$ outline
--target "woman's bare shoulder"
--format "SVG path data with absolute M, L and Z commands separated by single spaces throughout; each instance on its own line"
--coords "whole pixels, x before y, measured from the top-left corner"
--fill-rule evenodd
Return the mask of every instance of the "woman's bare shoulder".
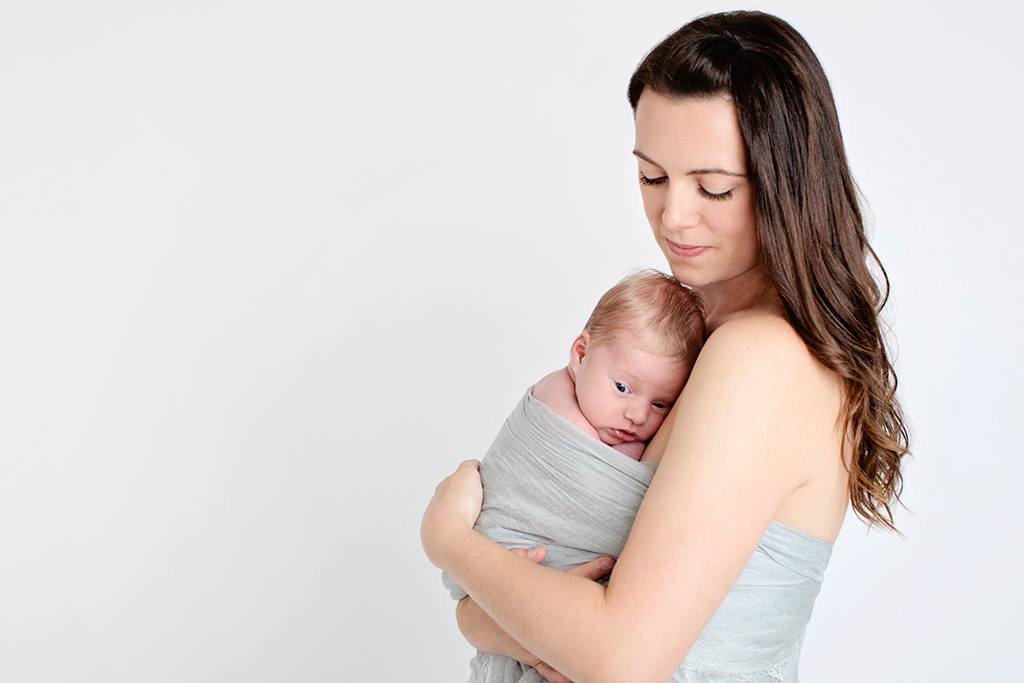
M 701 374 L 718 385 L 749 388 L 782 412 L 776 415 L 776 437 L 789 443 L 788 451 L 799 459 L 806 474 L 805 483 L 819 479 L 835 480 L 841 437 L 838 420 L 845 388 L 841 375 L 823 364 L 788 320 L 777 315 L 751 314 L 724 323 L 711 334 L 697 361 L 704 364 Z
M 784 349 L 796 350 L 801 349 L 806 350 L 806 344 L 788 320 L 778 315 L 767 313 L 750 313 L 727 320 L 714 330 L 709 337 L 707 344 L 712 344 L 713 350 L 723 349 L 738 349 L 754 347 L 760 347 L 766 343 L 771 345 L 765 350 L 777 351 Z
M 767 313 L 751 313 L 727 321 L 713 331 L 702 350 L 698 362 L 702 360 L 707 364 L 713 362 L 725 368 L 733 368 L 741 372 L 746 368 L 767 364 L 776 368 L 794 380 L 802 379 L 811 382 L 804 385 L 808 390 L 815 389 L 833 393 L 840 385 L 838 374 L 828 368 L 818 360 L 799 333 L 788 320 L 779 315 Z

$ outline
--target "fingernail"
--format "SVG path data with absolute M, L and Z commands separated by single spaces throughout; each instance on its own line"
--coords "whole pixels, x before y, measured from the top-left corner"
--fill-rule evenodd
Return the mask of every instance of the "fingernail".
M 534 558 L 538 556 L 540 552 L 540 547 L 533 547 L 528 553 L 529 558 Z
M 608 569 L 612 567 L 615 561 L 611 558 L 606 557 L 601 559 L 599 563 L 600 568 L 604 569 Z

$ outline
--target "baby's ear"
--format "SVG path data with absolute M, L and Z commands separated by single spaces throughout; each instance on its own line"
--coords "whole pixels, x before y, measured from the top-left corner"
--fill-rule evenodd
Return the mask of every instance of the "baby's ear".
M 569 368 L 573 375 L 578 370 L 586 354 L 586 350 L 590 340 L 590 336 L 589 331 L 585 330 L 576 337 L 571 346 Z

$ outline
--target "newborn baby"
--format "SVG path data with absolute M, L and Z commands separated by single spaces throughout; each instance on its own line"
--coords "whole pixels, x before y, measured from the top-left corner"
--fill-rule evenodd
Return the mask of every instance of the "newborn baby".
M 532 388 L 533 396 L 582 431 L 635 460 L 641 460 L 648 441 L 657 431 L 682 389 L 704 340 L 705 330 L 700 302 L 696 295 L 672 277 L 654 270 L 645 270 L 626 277 L 602 296 L 580 334 L 571 344 L 569 364 L 538 381 Z
M 699 298 L 674 278 L 652 269 L 627 276 L 602 296 L 579 336 L 572 343 L 568 365 L 536 382 L 524 395 L 503 425 L 479 466 L 484 499 L 474 529 L 508 549 L 544 545 L 547 551 L 543 564 L 562 571 L 604 555 L 619 557 L 654 470 L 654 463 L 642 460 L 647 441 L 654 435 L 681 391 L 704 340 L 705 330 Z M 471 660 L 470 683 L 540 683 L 544 680 L 537 671 L 510 657 L 481 651 Z M 441 579 L 455 601 L 468 594 L 445 572 Z

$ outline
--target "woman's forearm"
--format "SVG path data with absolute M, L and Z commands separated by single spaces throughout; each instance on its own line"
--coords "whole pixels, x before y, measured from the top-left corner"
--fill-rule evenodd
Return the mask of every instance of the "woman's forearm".
M 607 615 L 603 612 L 605 587 L 591 580 L 535 564 L 511 554 L 499 545 L 475 531 L 466 528 L 448 547 L 451 552 L 434 563 L 444 569 L 475 599 L 482 611 L 492 614 L 515 642 L 573 680 L 597 680 L 596 672 L 603 671 L 607 645 L 612 643 Z
M 469 643 L 479 651 L 511 657 L 529 666 L 535 666 L 539 659 L 524 648 L 496 623 L 471 597 L 468 596 L 459 601 L 456 610 L 456 618 L 460 631 Z

